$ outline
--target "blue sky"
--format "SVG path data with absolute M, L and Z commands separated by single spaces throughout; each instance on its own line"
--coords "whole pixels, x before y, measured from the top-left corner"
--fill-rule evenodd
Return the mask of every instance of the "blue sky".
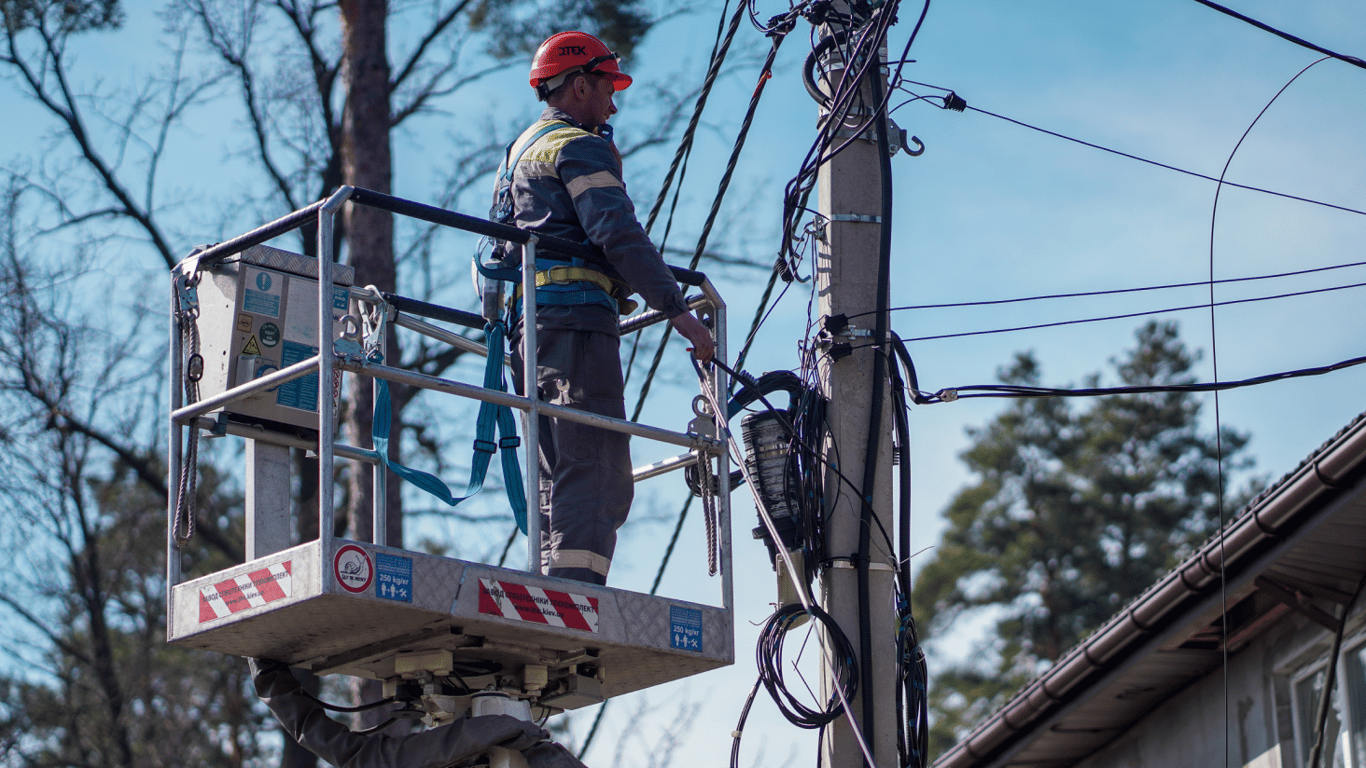
M 1200 281 L 1215 278 L 1246 277 L 1362 261 L 1366 217 L 1226 186 L 1211 230 L 1215 184 L 1084 147 L 975 112 L 951 113 L 918 101 L 896 111 L 894 121 L 927 145 L 922 157 L 896 156 L 892 306 L 948 303 Z M 1076 0 L 942 0 L 932 6 L 903 75 L 954 91 L 970 106 L 1204 175 L 1218 176 L 1239 138 L 1279 89 L 1318 55 L 1187 0 L 1105 3 Z M 1366 210 L 1361 126 L 1366 115 L 1366 72 L 1336 60 L 1310 68 L 1262 117 L 1229 165 L 1228 180 Z M 637 719 L 648 735 L 675 719 L 677 702 L 703 702 L 677 764 L 722 764 L 729 752 L 729 735 L 754 675 L 751 649 L 773 587 L 766 556 L 749 537 L 753 508 L 743 490 L 734 497 L 738 605 L 735 667 L 614 703 L 588 763 L 611 761 L 613 735 Z M 799 65 L 809 49 L 804 25 L 785 43 L 723 214 L 731 225 L 712 240 L 715 249 L 768 260 L 776 247 L 780 191 L 812 141 L 816 110 L 800 84 Z M 1219 379 L 1230 380 L 1320 365 L 1363 355 L 1360 289 L 1220 308 L 1214 316 Z M 994 383 L 996 369 L 1024 349 L 1038 354 L 1047 385 L 1075 384 L 1130 346 L 1140 318 L 910 344 L 923 389 Z M 1218 399 L 1222 422 L 1251 433 L 1258 472 L 1281 476 L 1362 410 L 1366 370 L 1359 369 L 1228 392 Z M 933 547 L 941 527 L 938 514 L 967 478 L 956 456 L 967 444 L 963 428 L 985 423 L 1005 404 L 989 399 L 915 408 L 911 417 L 915 548 Z M 897 312 L 891 326 L 905 338 L 1012 327 L 1208 302 L 1208 287 L 1181 290 L 981 308 Z M 399 194 L 427 196 L 451 129 L 514 121 L 535 111 L 519 67 L 495 77 L 433 121 L 400 132 L 395 148 Z M 233 154 L 234 115 L 210 110 L 198 113 L 174 146 L 161 188 L 171 197 L 208 198 L 250 174 Z M 673 244 L 691 248 L 757 74 L 749 67 L 720 81 L 691 166 Z M 1366 6 L 1341 0 L 1306 4 L 1256 0 L 1234 4 L 1238 11 L 1342 53 L 1366 57 Z M 122 32 L 92 37 L 79 51 L 85 85 L 119 86 L 155 71 L 166 54 L 156 46 L 161 23 L 139 2 Z M 641 45 L 629 69 L 643 83 L 653 78 L 700 81 L 720 8 L 710 5 L 662 24 Z M 754 372 L 795 367 L 809 297 L 795 285 L 762 328 L 747 368 Z M 785 724 L 762 694 L 746 732 L 741 764 L 780 765 L 796 744 L 795 766 L 813 760 L 811 735 Z M 644 525 L 625 531 L 613 583 L 649 585 L 668 528 Z M 49 118 L 0 82 L 7 123 L 6 160 L 38 152 Z M 1215 297 L 1226 300 L 1366 282 L 1366 267 L 1304 277 L 1216 287 Z M 691 529 L 663 585 L 664 594 L 711 601 L 717 593 L 702 579 L 701 527 Z M 759 273 L 725 271 L 720 284 L 731 305 L 731 344 L 741 343 L 763 282 Z M 643 218 L 672 153 L 672 147 L 632 157 L 627 176 Z M 1210 312 L 1175 313 L 1187 344 L 1204 352 L 1196 377 L 1214 378 Z M 687 422 L 682 389 L 655 395 L 645 420 L 679 429 Z M 623 93 L 617 134 L 626 145 L 644 122 L 642 90 Z M 678 478 L 665 478 L 641 490 L 637 507 L 678 508 Z M 229 225 L 181 222 L 189 243 L 219 240 L 259 213 L 243 212 Z M 451 302 L 465 298 L 465 243 L 454 242 Z M 900 52 L 921 6 L 905 3 L 889 48 Z M 962 652 L 965 636 L 934 643 L 930 664 Z M 758 48 L 765 43 L 744 23 L 740 43 Z M 783 11 L 784 2 L 759 2 L 761 16 Z M 637 465 L 658 456 L 637 441 Z M 1213 427 L 1214 396 L 1205 396 L 1204 419 Z M 684 379 L 680 352 L 666 378 Z M 624 753 L 647 765 L 647 754 L 637 745 Z M 657 708 L 648 717 L 632 717 L 645 701 Z M 160 274 L 144 254 L 137 268 Z M 465 211 L 482 213 L 482 193 Z M 909 85 L 919 95 L 943 92 Z
M 919 305 L 1149 286 L 1209 279 L 1215 184 L 1063 141 L 979 113 L 942 111 L 921 102 L 902 107 L 893 118 L 928 147 L 921 158 L 896 155 L 892 306 Z M 1242 134 L 1286 81 L 1319 56 L 1187 0 L 1133 3 L 976 1 L 932 5 L 904 76 L 953 90 L 974 107 L 1179 168 L 1217 177 Z M 1229 180 L 1362 210 L 1366 159 L 1358 142 L 1366 100 L 1366 71 L 1329 60 L 1304 74 L 1258 122 L 1229 167 Z M 1225 187 L 1212 239 L 1215 279 L 1263 275 L 1360 261 L 1366 219 L 1356 215 Z M 1353 322 L 1361 305 L 1361 289 L 1221 308 L 1216 314 L 1219 379 L 1230 380 L 1331 363 L 1363 355 L 1362 334 Z M 995 370 L 1022 349 L 1037 353 L 1048 385 L 1075 384 L 1132 345 L 1141 318 L 910 344 L 923 389 L 995 382 Z M 1251 432 L 1258 471 L 1280 477 L 1362 410 L 1366 371 L 1356 370 L 1223 393 L 1218 406 L 1223 423 Z M 980 400 L 915 408 L 911 417 L 915 548 L 934 546 L 941 526 L 937 515 L 967 478 L 956 456 L 967 444 L 964 427 L 985 423 L 1004 403 Z M 896 313 L 891 326 L 905 338 L 1001 328 L 1201 304 L 1210 298 L 1207 286 L 1129 296 Z M 777 186 L 789 178 L 809 144 L 816 111 L 797 79 L 806 36 L 794 34 L 783 49 L 738 175 Z M 754 677 L 746 657 L 768 593 L 737 615 L 737 665 L 732 673 L 713 673 L 687 685 L 713 692 L 698 730 L 715 736 L 695 739 L 688 747 L 713 764 L 725 756 L 740 698 Z M 1298 5 L 1247 1 L 1236 9 L 1341 53 L 1366 54 L 1366 9 L 1344 2 Z M 790 294 L 761 333 L 750 371 L 790 367 L 796 363 L 795 340 L 805 325 L 806 295 Z M 804 745 L 794 764 L 808 764 L 812 739 L 788 725 L 761 699 L 745 732 L 744 766 L 764 743 L 765 765 L 778 765 L 792 739 Z M 1309 277 L 1216 287 L 1220 301 L 1363 282 L 1366 271 L 1358 267 Z M 1203 382 L 1214 378 L 1209 311 L 1159 316 L 1179 320 L 1186 343 L 1204 353 L 1195 375 Z M 746 223 L 770 233 L 779 215 L 773 196 L 759 196 L 745 207 Z M 930 661 L 962 657 L 968 639 L 966 632 L 934 642 Z M 737 559 L 746 558 L 750 503 L 736 495 Z M 904 5 L 889 48 L 900 52 L 919 6 Z M 738 342 L 754 299 L 734 299 L 732 341 Z M 740 115 L 753 80 L 736 78 L 730 113 Z M 752 584 L 769 591 L 767 569 L 755 568 Z M 1214 397 L 1204 397 L 1204 420 L 1213 427 Z M 697 180 L 703 200 L 711 189 Z

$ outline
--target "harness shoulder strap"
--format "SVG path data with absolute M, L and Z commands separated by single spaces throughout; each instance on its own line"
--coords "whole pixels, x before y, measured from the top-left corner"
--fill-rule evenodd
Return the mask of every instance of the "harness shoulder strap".
M 550 120 L 535 124 L 521 135 L 517 140 L 508 145 L 505 153 L 505 157 L 499 172 L 500 176 L 504 182 L 510 183 L 517 165 L 526 151 L 542 137 L 551 132 L 561 128 L 573 126 L 562 120 Z

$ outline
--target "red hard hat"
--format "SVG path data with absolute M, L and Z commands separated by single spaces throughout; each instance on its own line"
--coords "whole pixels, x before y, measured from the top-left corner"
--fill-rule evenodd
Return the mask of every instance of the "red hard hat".
M 579 31 L 570 31 L 555 34 L 542 43 L 534 56 L 529 80 L 532 87 L 538 88 L 547 81 L 571 71 L 579 70 L 604 75 L 612 81 L 615 89 L 619 91 L 629 87 L 633 79 L 620 71 L 617 54 L 610 51 L 604 43 L 592 35 Z

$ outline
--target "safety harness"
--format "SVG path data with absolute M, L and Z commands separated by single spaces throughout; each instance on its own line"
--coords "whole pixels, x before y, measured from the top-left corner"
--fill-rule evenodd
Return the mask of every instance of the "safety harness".
M 453 507 L 479 493 L 482 489 L 492 455 L 501 449 L 505 491 L 517 525 L 523 533 L 527 532 L 527 505 L 516 450 L 520 444 L 510 407 L 481 402 L 477 419 L 473 461 L 464 495 L 456 497 L 442 480 L 434 475 L 390 460 L 388 454 L 391 414 L 390 395 L 386 379 L 376 379 L 378 394 L 374 408 L 371 435 L 373 450 L 365 452 L 401 478 Z M 486 328 L 489 353 L 484 382 L 485 389 L 507 392 L 506 383 L 502 376 L 502 355 L 496 352 L 501 346 L 503 336 L 501 322 Z M 495 427 L 500 435 L 498 442 L 493 441 Z
M 589 268 L 585 259 L 537 249 L 536 266 L 537 306 L 556 305 L 602 305 L 614 313 L 629 314 L 638 306 L 637 302 L 624 298 L 618 300 L 615 296 L 630 292 L 622 290 L 625 286 L 602 272 Z M 499 185 L 494 204 L 489 219 L 512 226 L 515 215 L 512 186 L 515 170 L 525 153 L 544 136 L 558 130 L 567 129 L 587 135 L 591 134 L 563 120 L 539 120 L 505 149 L 505 156 L 498 171 Z M 522 314 L 520 272 L 514 267 L 483 263 L 476 254 L 475 263 L 478 270 L 485 278 L 509 282 L 515 284 L 508 302 L 507 324 L 510 328 Z
M 391 407 L 387 381 L 379 379 L 372 425 L 373 450 L 366 452 L 401 478 L 453 507 L 480 492 L 493 454 L 501 451 L 506 493 L 519 529 L 527 533 L 527 507 L 516 450 L 520 444 L 510 407 L 481 402 L 476 428 L 475 451 L 465 495 L 457 498 L 437 476 L 388 460 Z M 619 309 L 611 277 L 588 267 L 582 258 L 561 259 L 549 254 L 536 260 L 537 304 L 542 305 L 577 305 L 602 304 L 616 313 Z M 488 355 L 484 383 L 486 390 L 507 391 L 502 372 L 502 347 L 506 330 L 521 313 L 520 271 L 516 267 L 485 265 L 476 251 L 473 263 L 486 279 L 516 283 L 516 288 L 508 304 L 507 322 L 490 317 L 486 329 Z M 515 167 L 527 150 L 542 137 L 558 129 L 581 130 L 560 119 L 539 122 L 508 146 L 499 174 L 501 181 L 490 219 L 509 225 L 514 218 L 511 184 Z M 365 317 L 368 360 L 382 362 L 377 339 L 383 324 Z M 635 302 L 623 299 L 622 306 L 629 304 L 628 312 L 634 310 Z M 495 428 L 500 438 L 494 443 Z M 513 161 L 513 148 L 518 147 Z

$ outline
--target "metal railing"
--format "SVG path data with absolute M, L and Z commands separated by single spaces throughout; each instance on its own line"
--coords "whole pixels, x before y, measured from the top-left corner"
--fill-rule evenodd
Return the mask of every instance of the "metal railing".
M 334 218 L 345 202 L 363 205 L 524 246 L 521 276 L 525 321 L 523 325 L 523 382 L 535 382 L 537 366 L 536 349 L 535 250 L 542 243 L 560 253 L 600 262 L 601 255 L 594 246 L 546 237 L 497 223 L 358 188 L 342 187 L 333 195 L 247 233 L 192 254 L 195 270 L 209 269 L 228 258 L 308 224 L 317 223 L 317 262 L 319 354 L 197 402 L 186 404 L 180 386 L 185 374 L 180 319 L 172 312 L 170 368 L 171 396 L 168 443 L 169 477 L 180 477 L 186 429 L 207 429 L 278 445 L 316 451 L 319 461 L 319 532 L 326 539 L 335 528 L 332 467 L 337 457 L 374 465 L 373 544 L 385 546 L 387 470 L 371 451 L 337 442 L 335 400 L 329 396 L 337 373 L 343 371 L 517 409 L 522 412 L 528 539 L 526 569 L 539 574 L 541 565 L 539 500 L 538 417 L 565 419 L 685 448 L 689 452 L 634 471 L 637 482 L 716 456 L 722 487 L 717 500 L 717 536 L 723 608 L 731 610 L 733 598 L 729 499 L 724 487 L 729 474 L 729 456 L 719 435 L 725 424 L 714 422 L 710 435 L 679 432 L 576 410 L 509 393 L 398 368 L 339 351 L 327 330 L 334 326 L 331 290 Z M 206 415 L 231 403 L 315 372 L 319 376 L 317 440 L 210 417 Z M 483 330 L 482 316 L 353 287 L 351 299 L 388 305 L 381 317 L 391 316 L 394 325 L 479 355 L 502 354 L 470 339 L 414 317 L 414 313 Z M 720 360 L 726 356 L 726 307 L 719 293 L 703 273 L 671 267 L 680 282 L 700 288 L 702 295 L 689 298 L 689 306 L 710 317 Z M 168 591 L 182 581 L 181 555 L 172 533 L 178 512 L 175 492 L 168 503 L 167 569 Z M 634 331 L 665 320 L 663 314 L 649 310 L 622 322 L 623 329 Z M 716 400 L 722 401 L 728 384 L 719 368 L 709 382 Z

